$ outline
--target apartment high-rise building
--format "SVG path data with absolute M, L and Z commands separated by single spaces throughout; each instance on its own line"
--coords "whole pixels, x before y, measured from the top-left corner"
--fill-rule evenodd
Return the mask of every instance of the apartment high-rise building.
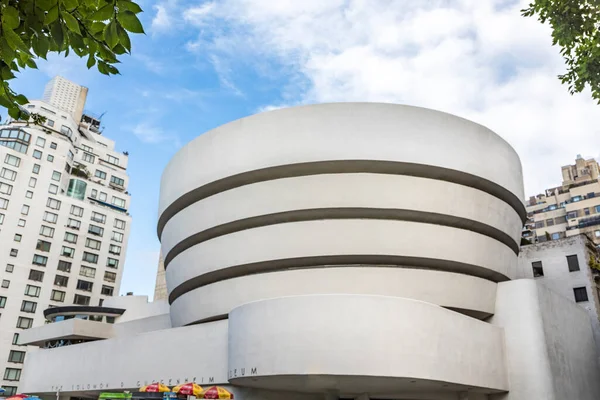
M 73 305 L 99 306 L 107 298 L 118 295 L 130 226 L 127 163 L 128 155 L 115 151 L 115 142 L 100 135 L 95 128 L 99 122 L 88 116 L 83 123 L 64 108 L 41 101 L 33 101 L 24 107 L 29 112 L 41 114 L 47 118 L 43 125 L 38 126 L 19 121 L 12 121 L 0 127 L 0 385 L 10 393 L 18 391 L 21 368 L 26 357 L 27 347 L 20 345 L 19 337 L 23 330 L 45 324 L 44 309 Z M 60 79 L 55 77 L 53 85 L 60 85 Z
M 45 88 L 42 100 L 47 103 L 71 114 L 77 123 L 82 117 L 87 96 L 88 88 L 77 84 L 66 79 L 60 76 L 56 76 L 48 82 Z
M 523 238 L 532 243 L 536 243 L 584 234 L 591 238 L 596 245 L 600 245 L 600 167 L 597 161 L 593 159 L 585 159 L 578 155 L 575 164 L 562 167 L 563 182 L 561 186 L 548 189 L 543 193 L 530 197 L 526 203 L 527 215 L 528 219 L 523 230 Z

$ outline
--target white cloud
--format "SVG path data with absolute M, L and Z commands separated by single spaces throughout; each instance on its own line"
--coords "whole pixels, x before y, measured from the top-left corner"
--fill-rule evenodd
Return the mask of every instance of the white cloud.
M 163 33 L 171 31 L 175 27 L 176 23 L 177 16 L 174 15 L 177 8 L 177 0 L 167 0 L 151 6 L 157 12 L 151 22 L 151 31 L 153 35 L 157 33 Z
M 189 51 L 207 53 L 226 87 L 238 66 L 252 64 L 259 70 L 267 61 L 292 75 L 284 102 L 289 104 L 335 101 L 379 101 L 403 103 L 439 109 L 477 121 L 496 131 L 513 145 L 522 157 L 527 194 L 561 183 L 560 166 L 572 162 L 578 152 L 588 156 L 599 156 L 600 146 L 600 110 L 587 93 L 571 97 L 555 76 L 565 70 L 557 48 L 551 46 L 550 30 L 534 19 L 521 17 L 519 10 L 527 6 L 528 0 L 432 0 L 427 2 L 379 0 L 279 0 L 221 0 L 186 9 L 181 13 L 189 28 L 198 28 L 198 39 L 187 46 Z
M 163 129 L 156 125 L 152 125 L 148 123 L 142 122 L 131 128 L 131 132 L 140 140 L 145 143 L 154 144 L 160 143 L 165 141 L 171 139 L 171 137 L 165 133 Z

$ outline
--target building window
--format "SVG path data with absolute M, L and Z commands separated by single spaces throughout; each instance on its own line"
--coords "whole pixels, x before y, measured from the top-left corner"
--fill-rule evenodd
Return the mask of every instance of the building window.
M 90 278 L 95 278 L 96 270 L 96 269 L 91 267 L 81 266 L 79 275 L 82 276 Z M 86 282 L 84 281 L 79 281 L 82 282 Z
M 34 150 L 33 153 L 33 157 L 37 159 L 41 159 L 43 154 L 42 153 L 42 152 L 38 150 Z
M 14 237 L 14 241 L 19 242 L 21 242 L 22 238 L 22 235 L 20 234 L 15 234 Z
M 53 213 L 49 212 L 45 211 L 47 212 L 44 212 L 43 219 L 46 222 L 52 223 L 54 224 L 56 223 L 58 218 L 58 214 Z
M 51 300 L 53 301 L 60 302 L 64 302 L 65 296 L 66 293 L 62 291 L 56 290 L 52 290 L 51 295 Z
M 95 177 L 102 179 L 106 179 L 107 175 L 106 172 L 102 171 L 97 169 L 95 172 Z
M 64 260 L 59 260 L 57 269 L 60 271 L 66 272 L 70 272 L 72 264 L 71 262 L 63 261 Z
M 2 279 L 1 286 L 3 288 L 9 288 L 10 284 L 10 281 L 5 279 L 3 281 Z
M 44 273 L 45 272 L 32 269 L 31 268 L 28 279 L 34 281 L 38 282 L 42 282 L 44 277 Z
M 109 247 L 109 253 L 117 255 L 120 255 L 121 253 L 121 247 L 116 245 L 112 245 L 112 243 Z
M 4 221 L 4 214 L 0 214 L 0 225 L 2 225 Z
M 126 225 L 125 221 L 117 219 L 115 219 L 114 222 L 114 227 L 120 229 L 124 230 Z
M 81 225 L 81 222 L 77 220 L 70 218 L 69 217 L 67 224 L 68 227 L 72 229 L 79 230 Z
M 589 214 L 590 216 L 590 209 L 588 208 L 584 208 L 583 211 L 584 211 L 584 215 L 588 216 Z
M 70 149 L 68 152 L 68 158 L 72 161 L 74 158 L 74 154 Z
M 21 369 L 13 368 L 6 368 L 5 371 L 4 376 L 4 380 L 9 381 L 19 381 L 20 379 L 21 373 Z M 21 319 L 22 317 L 18 318 Z
M 108 257 L 110 258 L 107 258 L 107 267 L 114 268 L 118 268 L 119 262 L 119 260 L 112 258 Z
M 7 154 L 4 162 L 7 164 L 18 168 L 20 165 L 21 158 L 20 160 L 20 158 L 10 154 Z
M 16 328 L 29 329 L 33 324 L 33 320 L 32 318 L 22 317 L 18 317 Z
M 99 236 L 103 236 L 103 228 L 100 227 L 92 224 L 90 224 L 88 228 L 88 233 Z
M 114 288 L 110 286 L 102 285 L 101 291 L 101 295 L 112 296 L 113 294 Z
M 13 192 L 12 191 L 13 186 L 3 182 L 0 182 L 0 193 L 9 195 Z
M 598 237 L 596 238 L 600 237 L 600 230 L 596 230 L 594 233 L 595 237 Z
M 71 212 L 70 210 L 71 215 L 77 216 L 78 217 L 82 217 L 83 215 L 83 209 L 82 207 L 74 206 L 74 204 L 71 208 Z
M 52 198 L 48 198 L 47 205 L 48 208 L 59 210 L 61 205 L 61 202 L 58 200 Z
M 83 161 L 90 163 L 95 163 L 95 157 L 91 154 L 84 152 L 82 158 Z
M 96 189 L 92 189 L 91 192 L 90 197 L 95 198 L 97 197 L 98 191 Z
M 536 229 L 543 228 L 544 226 L 544 221 L 536 221 L 535 223 L 535 227 Z
M 5 270 L 7 272 L 12 273 L 14 270 L 14 265 L 12 264 L 7 264 Z
M 118 166 L 119 164 L 119 159 L 113 156 L 109 155 L 107 155 L 107 159 L 109 163 L 113 164 Z
M 55 230 L 54 228 L 42 225 L 40 229 L 40 235 L 52 238 L 54 234 Z
M 116 273 L 111 272 L 107 271 L 104 274 L 104 281 L 110 282 L 113 283 L 116 281 Z
M 116 177 L 117 176 L 111 176 L 111 178 L 110 182 L 115 185 L 119 186 L 124 187 L 124 179 Z
M 570 272 L 579 271 L 580 269 L 577 255 L 568 255 L 567 258 L 568 267 Z
M 3 387 L 5 390 L 4 396 L 8 397 L 17 394 L 17 387 L 15 386 L 3 386 Z
M 0 308 L 5 308 L 6 303 L 7 299 L 6 297 L 2 296 L 0 296 Z
M 598 206 L 595 206 L 595 209 L 596 213 L 600 213 L 600 205 L 596 205 Z
M 48 252 L 49 252 L 51 247 L 51 243 L 46 241 L 40 240 L 38 239 L 36 246 L 36 249 L 41 251 Z
M 47 118 L 46 123 L 49 127 L 54 127 L 54 121 L 50 119 L 48 119 Z
M 0 198 L 0 209 L 2 209 L 6 210 L 8 206 L 9 202 L 9 200 L 2 198 Z
M 67 137 L 71 137 L 72 135 L 72 130 L 68 127 L 64 125 L 62 125 L 61 128 L 61 133 L 67 136 Z
M 54 285 L 58 286 L 65 287 L 69 284 L 68 283 L 69 278 L 66 276 L 57 275 L 55 276 Z
M 61 250 L 61 254 L 60 255 L 65 257 L 72 258 L 74 257 L 75 250 L 76 249 L 65 246 L 63 246 Z
M 85 181 L 78 179 L 70 179 L 67 191 L 67 196 L 72 197 L 79 200 L 84 200 L 87 188 L 87 184 Z
M 40 147 L 44 148 L 45 146 L 46 141 L 45 138 L 41 137 L 37 137 L 36 141 L 36 145 Z
M 107 200 L 107 194 L 104 192 L 100 192 L 99 196 L 99 200 L 103 202 L 106 202 Z
M 82 260 L 89 263 L 96 264 L 98 260 L 98 255 L 92 253 L 86 252 L 85 253 L 84 251 Z
M 572 211 L 567 213 L 567 219 L 574 219 L 578 217 L 578 212 L 576 211 Z
M 104 224 L 106 220 L 106 215 L 96 212 L 92 212 L 91 219 L 93 221 Z
M 557 240 L 561 238 L 561 233 L 557 232 L 556 233 L 552 233 L 551 235 L 551 239 L 553 240 Z
M 40 169 L 40 165 L 38 164 L 34 164 L 32 171 L 35 174 L 39 174 Z
M 12 345 L 20 345 L 18 344 L 19 342 L 19 333 L 14 333 L 13 336 Z
M 75 294 L 74 299 L 74 304 L 79 305 L 89 305 L 90 301 L 90 297 L 77 294 Z
M 583 302 L 588 301 L 588 297 L 586 288 L 584 287 L 573 288 L 574 292 L 575 300 L 577 302 Z
M 8 362 L 15 363 L 23 363 L 25 358 L 25 354 L 27 354 L 23 351 L 21 351 L 11 350 L 9 354 Z
M 32 198 L 33 196 L 33 192 L 31 191 L 27 191 L 26 194 L 26 198 Z
M 50 148 L 53 149 L 57 149 L 57 143 L 55 142 L 51 142 Z
M 34 254 L 33 258 L 32 263 L 36 265 L 46 266 L 48 259 L 48 257 L 35 254 Z
M 112 199 L 112 204 L 118 206 L 116 207 L 124 208 L 126 203 L 124 199 L 113 196 Z
M 0 177 L 14 182 L 17 176 L 17 172 L 9 169 L 7 168 L 2 168 L 2 170 L 0 172 Z
M 86 242 L 85 246 L 91 249 L 98 250 L 100 250 L 101 246 L 101 242 L 100 241 L 89 238 L 86 238 Z
M 47 157 L 47 161 L 52 162 L 53 162 L 54 158 L 54 156 L 50 154 L 48 154 Z
M 10 250 L 10 256 L 13 257 L 17 257 L 18 255 L 18 249 L 14 249 L 14 248 Z
M 64 241 L 71 243 L 77 243 L 78 235 L 74 234 L 70 232 L 65 232 Z
M 21 210 L 21 214 L 24 215 L 28 215 L 30 209 L 29 205 L 23 205 Z
M 51 179 L 55 181 L 60 181 L 62 173 L 61 175 L 61 173 L 57 171 L 53 171 L 52 177 Z
M 39 296 L 41 289 L 40 287 L 31 285 L 26 285 L 25 291 L 24 294 L 31 297 L 39 297 Z
M 35 313 L 37 307 L 37 303 L 25 300 L 23 300 L 22 303 L 21 310 L 22 312 L 31 313 Z
M 123 242 L 123 237 L 124 237 L 123 233 L 113 231 L 111 239 L 114 241 L 121 243 Z
M 17 226 L 18 225 L 20 227 L 25 227 L 26 223 L 26 220 L 24 219 L 19 219 L 18 222 Z

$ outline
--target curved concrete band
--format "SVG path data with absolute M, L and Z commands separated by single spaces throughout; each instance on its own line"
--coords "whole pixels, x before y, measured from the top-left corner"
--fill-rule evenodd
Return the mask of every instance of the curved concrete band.
M 293 269 L 303 269 L 305 276 L 322 272 L 324 291 L 344 292 L 329 274 L 344 268 L 355 271 L 357 266 L 398 271 L 417 268 L 450 275 L 458 273 L 495 282 L 514 278 L 524 210 L 521 166 L 517 154 L 505 141 L 485 127 L 454 116 L 421 108 L 385 104 L 341 103 L 298 107 L 256 115 L 226 124 L 202 135 L 185 146 L 173 158 L 162 176 L 158 229 L 163 251 L 173 326 L 178 326 L 226 317 L 231 307 L 272 296 L 312 293 L 301 288 L 269 289 L 268 279 L 290 274 Z M 484 315 L 486 311 L 474 304 L 469 295 L 454 288 L 465 299 L 451 300 L 421 297 L 470 315 Z M 264 291 L 259 284 L 254 295 L 225 300 L 231 291 L 249 290 L 246 282 L 265 281 Z M 350 293 L 354 291 L 352 280 L 342 279 Z M 372 288 L 357 291 L 361 294 L 381 294 Z M 406 292 L 408 297 L 421 298 L 418 292 Z M 213 295 L 210 302 L 199 301 Z
M 355 218 L 393 219 L 426 222 L 472 230 L 496 238 L 518 253 L 521 232 L 519 215 L 508 204 L 485 192 L 458 184 L 415 177 L 374 174 L 339 174 L 280 179 L 252 184 L 217 194 L 195 203 L 177 213 L 164 227 L 162 245 L 166 268 L 177 254 L 194 245 L 217 236 L 245 229 L 277 223 L 315 219 L 340 218 L 338 209 L 356 209 Z M 404 191 L 400 197 L 391 187 L 410 187 L 411 191 Z M 388 210 L 383 215 L 377 216 L 376 209 Z M 346 213 L 347 218 L 352 218 L 352 213 Z
M 210 284 L 189 292 L 178 298 L 171 305 L 171 311 L 177 318 L 172 322 L 177 326 L 181 326 L 218 319 L 228 315 L 233 308 L 255 301 L 288 296 L 323 294 L 342 294 L 373 295 L 401 297 L 424 301 L 462 312 L 471 316 L 482 319 L 494 314 L 496 288 L 496 284 L 488 280 L 463 274 L 411 268 L 364 266 L 344 266 L 339 267 L 293 270 L 243 276 Z
M 250 303 L 234 309 L 229 316 L 229 340 L 228 351 L 229 381 L 236 385 L 269 389 L 283 389 L 293 391 L 324 391 L 333 390 L 345 394 L 361 394 L 353 392 L 359 389 L 373 397 L 393 387 L 397 391 L 410 388 L 412 381 L 431 388 L 456 391 L 460 386 L 484 393 L 496 393 L 508 390 L 502 329 L 428 303 L 404 298 L 350 295 L 316 295 L 278 298 Z M 392 380 L 389 385 L 377 386 L 379 382 L 365 377 L 384 377 Z M 240 370 L 253 367 L 257 373 L 250 376 L 241 376 Z

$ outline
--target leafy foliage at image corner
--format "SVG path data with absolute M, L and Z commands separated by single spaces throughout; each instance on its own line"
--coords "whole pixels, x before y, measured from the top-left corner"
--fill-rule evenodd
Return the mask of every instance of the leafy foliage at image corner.
M 561 48 L 560 52 L 565 60 L 567 68 L 566 73 L 558 76 L 562 83 L 567 85 L 571 94 L 580 93 L 589 85 L 593 97 L 600 105 L 600 0 L 535 0 L 525 9 L 521 10 L 523 16 L 528 17 L 536 16 L 540 22 L 549 24 L 552 30 L 552 45 L 557 45 Z
M 7 108 L 10 116 L 15 119 L 32 120 L 37 123 L 44 118 L 36 114 L 29 116 L 19 107 L 29 101 L 24 95 L 15 93 L 10 87 L 9 81 L 15 77 L 14 73 L 26 68 L 38 68 L 34 60 L 39 57 L 45 59 L 50 52 L 64 53 L 66 57 L 72 52 L 81 57 L 87 57 L 87 69 L 96 66 L 99 72 L 106 75 L 119 74 L 118 69 L 114 66 L 119 62 L 116 56 L 131 52 L 131 44 L 128 32 L 143 34 L 144 30 L 137 16 L 142 10 L 138 4 L 129 0 L 0 0 L 0 105 Z

